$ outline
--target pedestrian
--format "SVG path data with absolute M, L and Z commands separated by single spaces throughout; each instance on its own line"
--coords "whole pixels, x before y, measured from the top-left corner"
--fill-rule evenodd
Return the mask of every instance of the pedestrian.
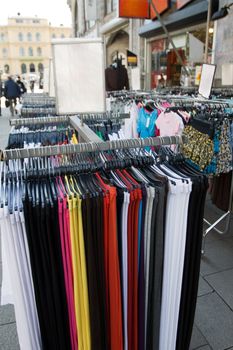
M 6 80 L 4 91 L 4 95 L 7 101 L 9 101 L 6 105 L 10 104 L 9 105 L 12 117 L 13 115 L 14 117 L 15 107 L 17 103 L 17 98 L 21 97 L 20 96 L 20 88 L 18 84 L 13 80 L 11 76 L 9 76 L 7 82 Z
M 33 94 L 34 92 L 34 88 L 35 82 L 36 81 L 32 80 L 30 82 L 30 89 Z
M 21 80 L 20 76 L 18 76 L 16 82 L 19 86 L 20 88 L 20 93 L 21 91 L 20 96 L 21 98 L 23 94 L 27 92 L 27 90 L 24 84 Z

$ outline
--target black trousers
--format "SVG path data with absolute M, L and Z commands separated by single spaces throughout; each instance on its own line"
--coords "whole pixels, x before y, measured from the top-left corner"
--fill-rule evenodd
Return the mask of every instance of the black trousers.
M 181 297 L 177 335 L 176 350 L 188 350 L 190 343 L 195 313 L 198 288 L 200 268 L 203 227 L 203 221 L 205 201 L 208 184 L 207 178 L 203 176 L 193 177 L 192 180 L 193 184 L 189 204 L 187 230 L 186 244 L 183 277 Z
M 103 199 L 102 195 L 96 196 L 92 196 L 86 195 L 82 202 L 82 209 L 83 225 L 86 259 L 87 269 L 88 289 L 89 299 L 90 319 L 92 346 L 92 350 L 97 349 L 101 350 L 107 349 L 106 313 L 106 304 L 104 272 L 104 255 L 103 210 Z

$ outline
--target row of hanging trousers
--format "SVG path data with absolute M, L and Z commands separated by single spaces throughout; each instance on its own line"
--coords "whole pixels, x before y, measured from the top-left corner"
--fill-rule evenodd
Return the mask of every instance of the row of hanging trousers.
M 0 225 L 6 257 L 10 270 L 13 289 L 15 293 L 15 312 L 20 345 L 22 350 L 49 349 L 118 350 L 123 349 L 188 350 L 193 326 L 199 276 L 204 204 L 208 184 L 205 176 L 184 162 L 177 163 L 157 162 L 154 153 L 150 158 L 150 163 L 122 168 L 115 166 L 107 170 L 89 171 L 84 174 L 68 164 L 59 174 L 59 168 L 49 172 L 25 173 L 25 165 L 13 160 L 2 164 L 1 182 Z M 91 160 L 87 157 L 86 164 Z

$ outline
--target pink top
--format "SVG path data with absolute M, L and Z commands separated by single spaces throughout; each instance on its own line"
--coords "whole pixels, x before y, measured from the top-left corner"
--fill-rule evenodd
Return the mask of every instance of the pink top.
M 172 136 L 181 135 L 183 130 L 184 126 L 182 119 L 179 115 L 171 111 L 167 113 L 163 112 L 159 115 L 156 121 L 156 126 L 159 130 L 160 132 L 160 136 Z

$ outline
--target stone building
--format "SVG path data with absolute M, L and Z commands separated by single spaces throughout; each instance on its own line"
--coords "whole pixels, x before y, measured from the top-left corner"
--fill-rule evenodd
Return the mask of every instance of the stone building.
M 7 25 L 0 26 L 0 68 L 3 80 L 8 74 L 15 75 L 20 74 L 27 78 L 31 74 L 40 75 L 44 68 L 49 66 L 49 60 L 52 54 L 51 51 L 51 40 L 57 38 L 67 38 L 72 36 L 72 28 L 68 28 L 63 26 L 56 27 L 52 27 L 49 22 L 45 19 L 34 17 L 24 17 L 18 16 L 9 18 Z

